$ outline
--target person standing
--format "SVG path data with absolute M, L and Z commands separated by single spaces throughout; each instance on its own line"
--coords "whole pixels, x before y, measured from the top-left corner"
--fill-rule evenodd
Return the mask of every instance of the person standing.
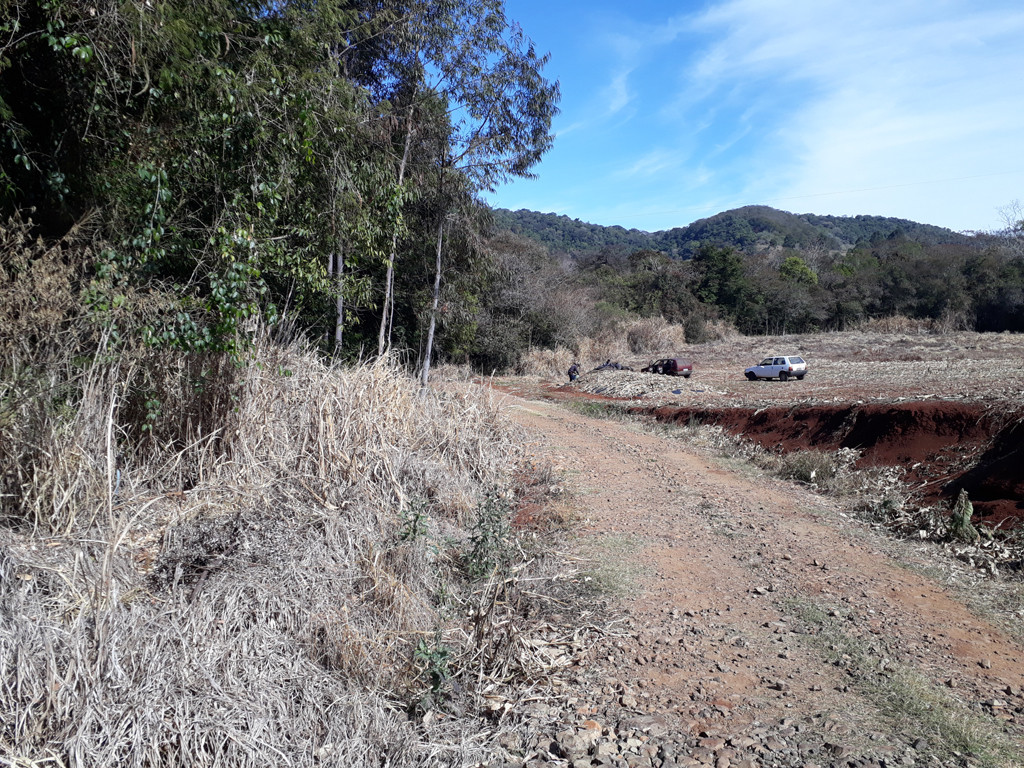
M 579 372 L 579 367 L 577 363 L 573 362 L 567 371 L 570 383 L 574 381 L 578 378 Z

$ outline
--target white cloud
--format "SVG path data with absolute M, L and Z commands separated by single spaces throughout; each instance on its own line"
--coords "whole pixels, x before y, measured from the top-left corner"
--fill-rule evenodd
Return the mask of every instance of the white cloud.
M 618 73 L 604 90 L 607 114 L 612 115 L 620 111 L 628 105 L 631 99 L 628 83 L 629 71 Z
M 868 0 L 713 0 L 675 5 L 704 8 L 696 13 L 677 13 L 652 20 L 651 5 L 636 9 L 606 0 L 592 0 L 587 4 L 584 43 L 564 32 L 578 51 L 563 83 L 565 127 L 537 182 L 521 182 L 532 196 L 546 185 L 557 188 L 551 195 L 589 221 L 655 228 L 678 226 L 728 207 L 759 203 L 820 213 L 893 215 L 960 229 L 996 227 L 998 207 L 1024 195 L 1024 163 L 1019 147 L 1024 128 L 1024 10 L 1019 0 Z
M 620 178 L 631 177 L 651 177 L 668 170 L 677 169 L 683 160 L 682 156 L 678 151 L 666 149 L 656 149 L 638 158 L 627 166 L 618 171 L 615 175 Z

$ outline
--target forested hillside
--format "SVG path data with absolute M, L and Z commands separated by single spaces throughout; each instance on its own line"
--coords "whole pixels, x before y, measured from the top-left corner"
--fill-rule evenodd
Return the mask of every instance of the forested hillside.
M 906 220 L 874 216 L 838 217 L 793 214 L 753 205 L 697 221 L 687 227 L 654 233 L 597 227 L 552 214 L 500 211 L 496 217 L 498 252 L 519 271 L 526 262 L 541 278 L 534 293 L 513 311 L 505 308 L 504 349 L 566 343 L 624 317 L 660 317 L 686 326 L 688 341 L 701 342 L 723 322 L 747 334 L 797 333 L 847 329 L 877 318 L 902 316 L 937 330 L 1024 331 L 1024 227 L 1019 216 L 1011 216 L 1003 232 L 967 235 Z M 555 303 L 545 297 L 553 292 L 563 300 Z
M 860 215 L 852 217 L 823 216 L 812 214 L 795 214 L 764 206 L 745 206 L 696 221 L 686 226 L 652 233 L 590 224 L 561 215 L 524 210 L 512 211 L 501 209 L 494 212 L 497 226 L 545 244 L 551 251 L 577 255 L 604 248 L 621 246 L 662 251 L 673 256 L 690 257 L 704 242 L 749 251 L 773 247 L 842 249 L 860 243 L 899 234 L 907 239 L 927 245 L 967 243 L 971 237 L 947 229 L 898 218 Z

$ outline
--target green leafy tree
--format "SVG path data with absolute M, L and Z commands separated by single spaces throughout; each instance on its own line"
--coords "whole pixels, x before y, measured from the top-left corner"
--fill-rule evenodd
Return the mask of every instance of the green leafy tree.
M 799 284 L 808 285 L 818 285 L 818 275 L 798 256 L 790 256 L 785 259 L 779 268 L 779 274 L 787 281 Z
M 435 35 L 426 54 L 427 70 L 433 78 L 431 89 L 448 106 L 449 130 L 438 158 L 438 200 L 443 203 L 438 212 L 435 277 L 420 379 L 424 387 L 428 382 L 441 289 L 445 228 L 454 210 L 445 202 L 459 199 L 446 193 L 445 186 L 454 172 L 464 178 L 472 191 L 489 190 L 512 177 L 529 177 L 531 168 L 552 145 L 551 122 L 557 111 L 558 85 L 548 81 L 540 74 L 549 57 L 539 55 L 519 27 L 506 19 L 501 0 L 475 0 L 454 5 L 448 35 Z
M 706 244 L 701 246 L 694 255 L 693 260 L 698 277 L 695 294 L 702 302 L 719 307 L 731 317 L 735 318 L 741 315 L 751 287 L 745 276 L 743 259 L 740 253 L 731 248 Z

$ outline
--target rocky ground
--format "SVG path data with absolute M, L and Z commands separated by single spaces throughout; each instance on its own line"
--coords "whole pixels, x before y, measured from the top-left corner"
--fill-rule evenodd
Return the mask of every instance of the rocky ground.
M 1024 766 L 1024 684 L 1021 604 L 1014 584 L 991 582 L 944 557 L 933 544 L 900 542 L 810 490 L 716 458 L 710 450 L 646 430 L 635 421 L 591 418 L 542 400 L 508 396 L 508 407 L 529 435 L 532 451 L 556 463 L 575 492 L 580 517 L 576 548 L 601 596 L 611 595 L 609 628 L 563 676 L 555 695 L 540 696 L 513 714 L 529 727 L 509 729 L 498 765 L 511 766 L 744 766 Z M 993 591 L 1003 601 L 998 610 L 984 610 L 968 595 Z M 524 386 L 519 394 L 543 394 Z

